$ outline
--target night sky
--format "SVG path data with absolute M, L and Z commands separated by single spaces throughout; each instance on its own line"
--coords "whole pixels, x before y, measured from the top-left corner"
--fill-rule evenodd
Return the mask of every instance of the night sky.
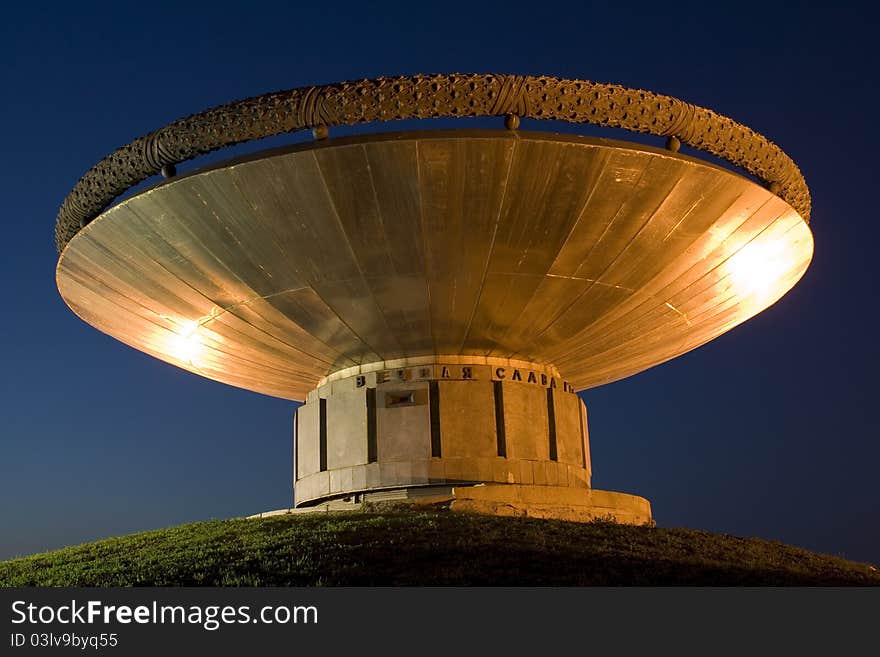
M 291 499 L 291 423 L 295 404 L 212 382 L 139 353 L 86 325 L 65 306 L 55 287 L 54 219 L 60 203 L 81 175 L 108 152 L 172 120 L 223 102 L 284 88 L 384 75 L 444 72 L 544 74 L 622 84 L 673 95 L 719 111 L 767 135 L 798 163 L 812 192 L 816 250 L 812 266 L 796 288 L 768 310 L 704 347 L 632 378 L 583 393 L 589 412 L 595 487 L 638 494 L 651 500 L 658 524 L 772 539 L 857 560 L 880 563 L 880 434 L 878 402 L 878 184 L 876 17 L 855 8 L 778 10 L 774 3 L 692 4 L 417 3 L 371 8 L 368 3 L 309 3 L 308 9 L 285 5 L 204 3 L 58 3 L 42 9 L 34 1 L 7 8 L 0 27 L 2 79 L 2 302 L 0 306 L 0 559 L 126 533 L 212 518 L 226 518 L 289 506 Z M 563 130 L 663 145 L 661 139 L 614 131 L 525 121 L 521 129 Z M 246 151 L 304 139 L 290 134 L 180 166 L 183 171 Z M 486 121 L 424 122 L 420 127 L 501 127 L 500 118 Z

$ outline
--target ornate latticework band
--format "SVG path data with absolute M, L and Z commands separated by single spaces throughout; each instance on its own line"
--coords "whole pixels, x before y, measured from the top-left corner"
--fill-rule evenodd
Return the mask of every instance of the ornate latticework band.
M 753 130 L 715 112 L 665 95 L 610 84 L 542 77 L 486 74 L 445 74 L 382 78 L 292 89 L 241 100 L 185 117 L 135 140 L 104 158 L 84 175 L 63 202 L 56 222 L 56 243 L 59 253 L 79 230 L 106 208 L 122 193 L 170 165 L 238 143 L 307 128 L 417 118 L 517 115 L 530 118 L 563 120 L 619 128 L 661 136 L 674 136 L 684 143 L 724 159 L 759 178 L 809 221 L 810 197 L 806 182 L 794 162 L 776 145 Z

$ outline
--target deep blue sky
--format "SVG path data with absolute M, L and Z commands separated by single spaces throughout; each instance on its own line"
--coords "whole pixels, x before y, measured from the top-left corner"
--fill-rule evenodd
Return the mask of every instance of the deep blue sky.
M 272 90 L 377 75 L 462 71 L 549 74 L 618 83 L 668 93 L 720 111 L 769 136 L 798 162 L 812 190 L 816 254 L 811 268 L 796 288 L 772 308 L 705 347 L 625 381 L 587 392 L 596 487 L 642 494 L 652 501 L 658 523 L 773 539 L 855 559 L 880 562 L 880 428 L 878 404 L 878 294 L 875 282 L 880 234 L 877 200 L 878 107 L 876 19 L 861 9 L 778 9 L 773 3 L 724 5 L 719 3 L 497 4 L 409 3 L 372 10 L 367 3 L 309 3 L 309 7 L 182 2 L 93 5 L 79 2 L 41 8 L 34 2 L 7 8 L 0 28 L 2 237 L 0 331 L 0 559 L 118 534 L 210 518 L 223 518 L 286 506 L 290 499 L 291 416 L 295 405 L 208 381 L 134 351 L 79 321 L 55 291 L 53 226 L 58 205 L 82 173 L 113 149 L 176 118 L 219 103 Z

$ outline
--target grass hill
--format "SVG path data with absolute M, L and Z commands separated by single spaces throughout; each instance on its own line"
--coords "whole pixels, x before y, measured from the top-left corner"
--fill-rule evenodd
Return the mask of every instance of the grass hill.
M 874 567 L 755 538 L 740 538 L 694 530 L 623 526 L 606 522 L 580 523 L 513 517 L 494 517 L 423 508 L 413 509 L 396 506 L 354 512 L 322 513 L 202 522 L 110 539 L 0 563 L 0 586 L 104 586 L 179 585 L 217 586 L 416 585 L 880 585 L 880 572 Z

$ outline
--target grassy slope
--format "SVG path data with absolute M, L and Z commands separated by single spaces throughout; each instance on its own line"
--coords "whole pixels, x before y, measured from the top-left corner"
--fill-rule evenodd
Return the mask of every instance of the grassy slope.
M 363 512 L 285 516 L 256 520 L 240 519 L 189 524 L 173 528 L 125 536 L 0 563 L 0 586 L 277 585 L 813 585 L 880 584 L 880 574 L 875 568 L 764 540 L 731 537 L 690 530 L 619 526 L 604 522 L 584 524 L 521 518 L 502 518 L 429 510 L 388 509 Z

